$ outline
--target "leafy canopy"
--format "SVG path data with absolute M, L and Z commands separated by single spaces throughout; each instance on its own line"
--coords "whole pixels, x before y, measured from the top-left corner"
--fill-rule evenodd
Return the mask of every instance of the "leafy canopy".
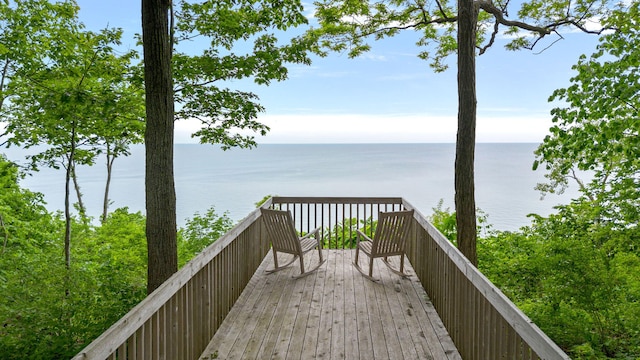
M 6 87 L 13 79 L 28 76 L 43 66 L 51 55 L 59 51 L 60 40 L 66 38 L 65 34 L 77 27 L 76 19 L 78 7 L 74 1 L 62 1 L 53 3 L 46 0 L 21 0 L 19 1 L 0 1 L 0 122 L 4 116 L 4 107 L 13 95 L 12 91 Z M 0 131 L 0 145 L 4 134 Z
M 430 66 L 438 72 L 447 69 L 446 58 L 457 51 L 456 24 L 458 20 L 456 2 L 444 0 L 426 0 L 412 1 L 394 0 L 364 1 L 324 0 L 315 2 L 319 27 L 307 33 L 308 37 L 317 43 L 316 52 L 324 55 L 326 50 L 345 52 L 351 57 L 355 57 L 371 49 L 368 39 L 378 40 L 394 36 L 404 30 L 408 30 L 417 36 L 416 44 L 420 58 L 430 61 Z M 559 30 L 563 27 L 571 26 L 586 32 L 600 33 L 601 29 L 595 31 L 588 29 L 588 22 L 594 18 L 607 13 L 614 2 L 607 0 L 550 0 L 521 2 L 476 0 L 475 4 L 480 11 L 478 15 L 477 32 L 477 48 L 481 54 L 494 44 L 499 35 L 510 40 L 504 45 L 508 50 L 533 49 L 542 39 L 552 35 L 557 38 L 563 38 Z
M 586 197 L 603 205 L 603 219 L 624 219 L 624 223 L 638 223 L 640 219 L 640 89 L 640 3 L 634 1 L 627 10 L 616 11 L 606 20 L 605 25 L 618 30 L 602 37 L 596 52 L 589 57 L 583 55 L 573 68 L 577 73 L 571 80 L 571 86 L 554 92 L 549 101 L 563 101 L 565 105 L 552 110 L 554 124 L 541 146 L 536 150 L 537 158 L 534 168 L 541 163 L 551 172 L 547 175 L 551 183 L 538 186 L 543 191 L 562 191 L 570 179 L 577 179 L 576 170 L 589 171 L 593 176 L 590 184 L 581 184 Z
M 77 149 L 73 161 L 79 164 L 92 164 L 105 144 L 117 144 L 116 153 L 126 153 L 129 142 L 139 142 L 142 130 L 142 89 L 134 80 L 134 74 L 130 64 L 136 53 L 130 52 L 117 56 L 112 47 L 120 42 L 122 30 L 112 29 L 97 33 L 81 31 L 67 33 L 65 40 L 57 48 L 56 53 L 49 56 L 47 63 L 32 71 L 29 75 L 14 79 L 8 87 L 15 96 L 10 103 L 6 130 L 11 136 L 8 140 L 9 144 L 27 148 L 46 144 L 50 147 L 32 157 L 32 166 L 36 169 L 39 163 L 53 168 L 68 158 L 72 143 Z
M 306 24 L 307 20 L 302 13 L 303 7 L 299 0 L 270 1 L 242 0 L 238 1 L 181 1 L 176 13 L 175 52 L 173 56 L 173 74 L 175 86 L 176 116 L 177 120 L 196 119 L 204 126 L 192 135 L 199 138 L 202 143 L 219 143 L 225 149 L 232 147 L 252 147 L 256 144 L 250 132 L 265 135 L 269 128 L 259 122 L 255 119 L 264 109 L 258 102 L 258 96 L 254 93 L 231 88 L 234 84 L 247 77 L 260 85 L 267 85 L 271 82 L 285 80 L 288 74 L 286 65 L 291 63 L 310 64 L 304 43 L 298 39 L 292 39 L 288 43 L 276 37 L 285 37 L 284 30 Z M 204 45 L 202 51 L 193 50 L 200 45 Z

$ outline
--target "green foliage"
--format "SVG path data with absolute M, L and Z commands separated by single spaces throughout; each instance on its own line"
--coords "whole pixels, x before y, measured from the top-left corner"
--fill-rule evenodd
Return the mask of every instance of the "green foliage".
M 540 189 L 547 192 L 562 192 L 571 180 L 580 180 L 575 171 L 587 171 L 593 174 L 590 185 L 578 182 L 585 196 L 601 205 L 602 217 L 610 219 L 624 217 L 624 223 L 640 223 L 640 118 L 637 113 L 640 106 L 640 72 L 638 68 L 640 61 L 640 3 L 634 2 L 624 11 L 615 12 L 606 20 L 605 25 L 619 29 L 602 37 L 597 52 L 589 57 L 582 56 L 574 69 L 578 73 L 571 79 L 572 85 L 565 89 L 555 90 L 549 101 L 563 100 L 567 107 L 559 107 L 552 110 L 554 124 L 549 135 L 536 151 L 537 159 L 534 168 L 543 163 L 549 172 L 550 183 L 538 185 Z
M 32 70 L 28 76 L 13 79 L 8 86 L 14 96 L 6 120 L 6 132 L 11 135 L 8 144 L 28 148 L 40 145 L 47 145 L 46 149 L 30 157 L 35 170 L 40 164 L 55 168 L 78 164 L 92 165 L 97 155 L 103 152 L 103 147 L 108 147 L 111 153 L 117 155 L 128 153 L 128 143 L 140 142 L 143 129 L 143 93 L 140 85 L 131 78 L 135 75 L 129 65 L 136 55 L 133 51 L 119 57 L 111 47 L 119 43 L 122 30 L 104 30 L 100 33 L 71 31 L 64 35 L 65 42 L 60 43 L 56 53 L 49 54 L 48 63 Z
M 554 92 L 549 101 L 564 100 L 566 105 L 552 110 L 554 124 L 549 135 L 536 151 L 537 159 L 534 168 L 543 163 L 549 172 L 550 184 L 542 184 L 537 187 L 546 192 L 563 191 L 571 179 L 577 181 L 582 195 L 548 217 L 535 217 L 532 225 L 514 233 L 496 233 L 479 242 L 480 269 L 526 312 L 536 324 L 575 359 L 640 358 L 640 277 L 640 195 L 640 124 L 638 114 L 640 89 L 638 88 L 640 56 L 640 3 L 632 2 L 625 11 L 616 11 L 604 21 L 604 25 L 618 30 L 602 37 L 596 53 L 588 57 L 582 56 L 574 69 L 578 74 L 571 79 L 571 86 Z M 578 177 L 577 171 L 588 171 L 592 180 L 586 183 Z
M 241 134 L 238 130 L 245 129 L 264 136 L 269 128 L 255 120 L 264 109 L 257 101 L 259 97 L 254 93 L 227 88 L 231 83 L 240 79 L 249 78 L 259 85 L 267 85 L 272 81 L 281 81 L 287 78 L 286 64 L 293 63 L 310 64 L 306 54 L 306 47 L 298 39 L 285 44 L 275 36 L 282 35 L 282 31 L 308 23 L 302 13 L 303 7 L 299 0 L 269 1 L 242 0 L 238 1 L 180 1 L 176 19 L 176 52 L 173 56 L 173 74 L 175 85 L 175 100 L 182 105 L 176 110 L 176 119 L 198 119 L 204 127 L 193 134 L 203 143 L 219 143 L 224 150 L 233 147 L 252 147 L 256 145 L 253 136 Z M 199 55 L 194 49 L 193 40 L 202 41 L 204 37 L 209 45 Z
M 610 223 L 600 221 L 598 205 L 587 201 L 576 201 L 571 204 L 560 207 L 558 213 L 545 218 L 537 217 L 531 226 L 514 233 L 497 233 L 479 241 L 479 269 L 498 286 L 546 333 L 557 343 L 576 358 L 610 358 L 625 357 L 634 358 L 640 355 L 640 309 L 636 306 L 640 295 L 640 279 L 636 276 L 640 268 L 640 233 L 637 226 L 622 229 Z
M 370 237 L 375 233 L 377 222 L 371 218 L 359 220 L 355 218 L 346 219 L 342 222 L 337 224 L 332 228 L 328 228 L 324 229 L 322 248 L 337 249 L 354 249 L 357 245 L 357 234 L 356 229 L 358 229 Z
M 1 253 L 8 251 L 14 246 L 21 248 L 24 246 L 29 247 L 42 245 L 38 241 L 44 238 L 51 230 L 49 223 L 51 221 L 50 216 L 42 216 L 46 212 L 42 194 L 36 193 L 20 188 L 18 184 L 20 178 L 18 167 L 14 164 L 6 160 L 6 158 L 0 153 L 0 221 L 0 237 L 3 241 Z M 19 244 L 16 239 L 29 238 L 35 240 L 27 244 Z M 41 221 L 41 225 L 34 225 Z
M 146 296 L 146 246 L 144 228 L 144 217 L 140 214 L 130 214 L 124 209 L 116 210 L 99 228 L 93 229 L 76 220 L 73 225 L 74 241 L 72 268 L 67 270 L 64 263 L 61 233 L 64 226 L 61 220 L 50 216 L 41 208 L 32 220 L 10 224 L 10 244 L 0 257 L 0 288 L 4 295 L 0 300 L 0 359 L 41 359 L 70 358 L 89 342 L 103 332 Z M 39 229 L 38 233 L 19 231 L 22 227 Z M 27 233 L 30 237 L 20 237 Z
M 129 213 L 128 209 L 122 208 L 114 210 L 99 227 L 89 227 L 83 230 L 74 227 L 75 241 L 71 273 L 73 284 L 69 301 L 74 311 L 70 316 L 69 323 L 73 324 L 74 340 L 73 346 L 69 346 L 68 350 L 72 355 L 76 353 L 128 312 L 134 306 L 146 297 L 147 254 L 146 250 L 145 219 L 141 213 Z
M 432 208 L 433 212 L 428 218 L 429 222 L 445 236 L 449 240 L 455 245 L 457 241 L 457 233 L 456 212 L 449 209 L 451 208 L 443 208 L 444 199 L 440 199 L 436 207 Z M 493 230 L 491 225 L 488 221 L 488 214 L 484 213 L 481 209 L 476 209 L 477 230 L 479 234 L 484 235 L 490 234 Z
M 204 249 L 230 230 L 234 225 L 232 220 L 225 211 L 221 216 L 215 213 L 215 209 L 211 206 L 203 216 L 198 213 L 194 214 L 193 218 L 187 220 L 185 227 L 180 229 L 178 240 L 178 254 L 179 266 L 181 267 Z
M 532 225 L 513 232 L 492 231 L 488 225 L 478 241 L 479 269 L 513 301 L 548 335 L 575 359 L 637 358 L 640 354 L 640 308 L 636 305 L 640 298 L 640 279 L 637 275 L 640 271 L 640 231 L 636 223 L 620 226 L 620 219 L 611 219 L 603 222 L 601 205 L 583 198 L 558 208 L 558 213 L 547 217 L 534 216 Z M 428 220 L 450 240 L 455 240 L 455 213 L 443 208 L 441 200 Z M 486 218 L 478 222 L 486 223 Z
M 367 1 L 320 0 L 315 2 L 319 26 L 306 34 L 307 39 L 316 44 L 314 51 L 321 55 L 326 55 L 326 51 L 346 52 L 349 57 L 356 57 L 371 49 L 370 40 L 380 40 L 398 35 L 402 30 L 407 30 L 417 37 L 416 44 L 420 51 L 418 56 L 422 59 L 430 61 L 430 66 L 436 71 L 444 71 L 448 66 L 446 59 L 457 51 L 457 3 L 449 1 L 432 1 L 404 2 L 392 0 Z M 574 1 L 560 0 L 545 0 L 513 3 L 507 2 L 476 1 L 479 10 L 477 27 L 477 45 L 480 53 L 486 51 L 500 35 L 511 40 L 505 43 L 506 49 L 514 50 L 526 48 L 531 49 L 544 37 L 557 34 L 562 27 L 574 26 L 583 31 L 589 19 L 606 14 L 611 8 L 619 6 L 617 2 L 605 0 L 596 2 L 585 0 Z
M 452 242 L 455 243 L 457 237 L 456 220 L 456 213 L 451 211 L 447 208 L 443 209 L 443 199 L 441 199 L 435 208 L 432 208 L 433 214 L 429 218 L 429 222 L 435 227 L 448 239 Z
M 261 207 L 264 203 L 272 197 L 275 195 L 267 195 L 262 198 L 262 199 L 255 203 L 256 208 L 257 208 Z
M 60 217 L 49 214 L 43 205 L 42 196 L 22 189 L 18 185 L 19 175 L 17 167 L 0 156 L 0 267 L 0 339 L 0 359 L 55 359 L 70 358 L 124 315 L 146 296 L 147 256 L 145 228 L 146 218 L 140 213 L 131 213 L 125 208 L 115 210 L 98 226 L 92 226 L 74 218 L 72 224 L 73 243 L 71 268 L 67 270 L 63 255 L 62 233 L 65 225 Z M 196 214 L 180 232 L 181 262 L 185 262 L 232 227 L 232 223 L 226 214 L 217 217 L 212 207 L 204 216 Z
M 23 78 L 42 66 L 50 55 L 58 50 L 59 41 L 51 41 L 51 39 L 64 39 L 63 33 L 76 26 L 75 19 L 78 9 L 77 4 L 73 1 L 62 1 L 53 3 L 46 0 L 31 0 L 27 1 L 6 1 L 0 2 L 0 68 L 3 69 L 0 84 L 0 122 L 4 117 L 4 107 L 13 96 L 13 91 L 6 86 L 14 80 Z M 6 134 L 0 133 L 0 140 Z
M 9 99 L 0 118 L 8 146 L 42 149 L 30 157 L 30 169 L 35 170 L 41 166 L 68 169 L 76 187 L 79 213 L 84 215 L 84 208 L 75 170 L 77 164 L 92 165 L 100 153 L 107 156 L 107 171 L 110 176 L 114 158 L 129 154 L 129 144 L 141 142 L 144 129 L 142 83 L 131 64 L 138 55 L 133 51 L 117 54 L 112 47 L 120 43 L 122 31 L 117 29 L 106 29 L 98 33 L 85 31 L 77 16 L 77 5 L 73 2 L 44 5 L 38 0 L 16 2 L 15 7 L 2 7 L 4 19 L 7 26 L 22 19 L 29 27 L 26 31 L 37 34 L 23 40 L 27 42 L 16 49 L 0 54 L 0 61 L 4 61 L 5 67 L 0 88 L 4 97 Z M 32 45 L 39 51 L 24 50 L 28 56 L 22 53 L 23 47 Z M 108 203 L 108 186 L 105 195 L 105 213 Z M 24 17 L 36 17 L 25 21 Z M 11 32 L 5 35 L 11 38 Z

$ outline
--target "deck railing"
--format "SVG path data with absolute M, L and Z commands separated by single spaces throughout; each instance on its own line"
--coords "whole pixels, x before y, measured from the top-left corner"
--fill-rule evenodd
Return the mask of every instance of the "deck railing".
M 408 258 L 461 355 L 465 359 L 520 359 L 525 360 L 548 359 L 571 359 L 472 264 L 436 229 L 417 210 L 414 218 L 416 223 L 414 235 L 406 252 Z M 414 208 L 405 201 L 404 206 L 409 209 Z
M 272 200 L 273 206 L 291 210 L 298 230 L 303 232 L 318 226 L 335 231 L 324 231 L 324 243 L 344 247 L 344 242 L 331 242 L 331 236 L 349 239 L 355 236 L 352 226 L 341 226 L 345 220 L 359 228 L 371 229 L 368 225 L 376 221 L 378 212 L 408 209 L 415 209 L 415 225 L 406 250 L 406 255 L 463 358 L 472 360 L 501 359 L 515 360 L 556 359 L 570 359 L 567 355 L 473 265 L 416 209 L 402 198 L 309 198 L 277 197 Z M 357 222 L 347 221 L 351 218 L 358 218 Z
M 262 230 L 259 211 L 254 211 L 230 231 L 198 255 L 99 337 L 72 359 L 185 359 L 198 359 L 264 258 L 269 249 L 269 244 Z
M 260 212 L 256 210 L 199 255 L 81 352 L 73 359 L 197 359 L 268 252 L 269 244 L 261 225 Z M 464 359 L 570 359 L 567 355 L 518 309 L 415 209 L 414 226 L 407 250 L 407 256 L 460 353 Z M 291 210 L 297 230 L 303 233 L 321 225 L 324 245 L 333 248 L 351 247 L 356 228 L 371 232 L 379 211 L 390 211 L 415 208 L 401 198 L 355 198 L 273 197 L 261 206 Z

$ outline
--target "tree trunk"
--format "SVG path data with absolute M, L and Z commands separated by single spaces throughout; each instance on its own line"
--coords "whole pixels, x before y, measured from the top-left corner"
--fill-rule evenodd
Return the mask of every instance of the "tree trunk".
M 103 203 L 103 209 L 101 219 L 103 223 L 106 221 L 108 215 L 109 199 L 110 184 L 112 177 L 112 172 L 113 164 L 115 157 L 112 152 L 111 144 L 107 142 L 106 147 L 107 145 L 106 152 L 106 164 L 107 174 L 104 194 Z
M 4 253 L 6 250 L 8 242 L 9 236 L 8 230 L 7 229 L 4 223 L 3 215 L 1 213 L 0 215 L 0 227 L 3 231 L 4 236 L 3 237 L 4 241 L 3 242 L 2 250 L 0 251 L 0 255 L 4 254 Z
M 69 297 L 70 293 L 71 273 L 71 252 L 70 248 L 71 238 L 71 208 L 70 199 L 71 189 L 70 189 L 74 164 L 76 145 L 76 123 L 74 119 L 72 122 L 72 128 L 70 148 L 65 166 L 66 170 L 65 175 L 65 193 L 64 206 L 65 222 L 64 245 L 65 267 L 66 271 L 65 276 L 65 299 Z
M 71 142 L 69 152 L 65 166 L 66 171 L 65 174 L 65 183 L 64 206 L 65 224 L 64 245 L 65 267 L 68 272 L 70 270 L 71 256 L 70 246 L 71 236 L 71 205 L 70 200 L 73 165 L 75 154 L 76 138 L 75 120 L 72 125 Z M 68 288 L 67 290 L 67 296 L 68 294 Z
M 455 199 L 457 230 L 457 243 L 460 250 L 473 264 L 477 266 L 476 242 L 477 238 L 474 185 L 474 160 L 475 144 L 476 110 L 477 103 L 476 96 L 475 61 L 476 27 L 478 13 L 473 0 L 458 0 L 458 95 L 459 99 L 458 108 L 458 129 L 456 147 L 455 172 Z
M 0 112 L 3 108 L 4 102 L 7 97 L 5 93 L 5 86 L 7 81 L 9 77 L 10 60 L 5 60 L 5 61 L 2 72 L 0 78 Z
M 148 279 L 147 290 L 149 294 L 177 271 L 177 248 L 176 201 L 173 168 L 174 109 L 171 67 L 171 46 L 169 34 L 169 21 L 170 0 L 142 0 L 142 22 L 146 104 L 146 117 L 145 148 L 146 152 L 145 173 L 146 216 L 147 216 L 146 230 L 148 254 Z
M 86 217 L 86 209 L 82 199 L 83 198 L 80 187 L 77 177 L 75 166 L 75 162 L 73 160 L 70 165 L 72 166 L 71 169 L 71 177 L 73 181 L 74 187 L 78 201 L 78 209 L 80 213 L 81 219 L 86 222 L 87 218 Z

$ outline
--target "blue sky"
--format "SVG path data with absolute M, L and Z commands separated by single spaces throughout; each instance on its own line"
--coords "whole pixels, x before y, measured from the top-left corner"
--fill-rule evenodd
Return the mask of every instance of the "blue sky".
M 263 143 L 399 143 L 455 142 L 457 107 L 457 92 L 455 58 L 450 58 L 451 68 L 443 73 L 434 73 L 426 62 L 417 58 L 418 51 L 413 35 L 408 32 L 394 38 L 372 44 L 372 50 L 361 58 L 350 59 L 344 54 L 331 53 L 327 58 L 315 58 L 311 66 L 291 65 L 289 80 L 267 86 L 257 86 L 244 80 L 230 85 L 256 93 L 267 111 L 258 119 L 272 128 L 269 134 L 257 140 Z M 551 122 L 550 109 L 554 106 L 546 101 L 554 90 L 567 86 L 573 73 L 571 68 L 581 54 L 592 54 L 597 44 L 597 36 L 578 33 L 565 33 L 565 38 L 541 53 L 524 50 L 516 52 L 506 51 L 501 45 L 505 40 L 500 40 L 488 51 L 477 59 L 477 87 L 478 107 L 477 142 L 540 142 L 548 132 Z M 120 27 L 125 30 L 124 46 L 134 47 L 133 34 L 140 33 L 140 1 L 122 0 L 78 0 L 81 19 L 89 29 L 97 30 L 106 26 Z M 176 143 L 197 142 L 189 136 L 197 124 L 184 121 L 176 124 Z

